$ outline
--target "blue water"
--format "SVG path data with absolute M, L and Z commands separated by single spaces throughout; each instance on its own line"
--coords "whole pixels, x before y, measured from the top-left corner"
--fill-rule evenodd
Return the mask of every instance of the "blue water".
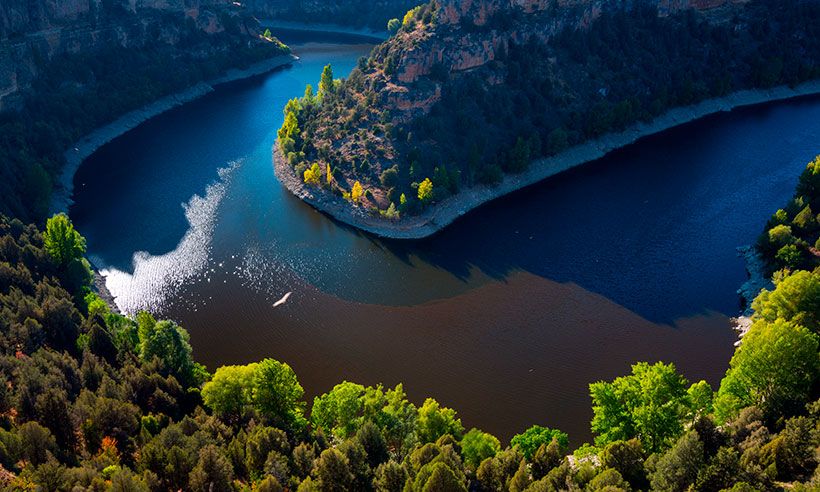
M 337 76 L 346 75 L 370 47 L 358 39 L 325 36 L 322 43 L 301 44 L 313 34 L 291 35 L 299 62 L 270 74 L 221 87 L 214 93 L 154 119 L 97 151 L 78 172 L 72 218 L 87 239 L 92 261 L 108 273 L 109 286 L 125 310 L 149 309 L 182 322 L 191 333 L 196 355 L 210 367 L 271 356 L 291 362 L 311 395 L 345 378 L 371 383 L 405 381 L 416 398 L 431 394 L 459 409 L 467 422 L 506 436 L 532 422 L 561 427 L 585 438 L 590 413 L 586 383 L 624 373 L 633 360 L 658 358 L 675 361 L 688 377 L 718 383 L 732 349 L 728 318 L 740 310 L 736 290 L 746 277 L 736 247 L 754 242 L 767 218 L 790 198 L 799 173 L 820 149 L 820 99 L 807 99 L 721 114 L 651 137 L 607 157 L 481 207 L 430 239 L 408 242 L 381 240 L 339 224 L 292 197 L 275 179 L 270 152 L 286 100 L 302 94 L 306 83 L 316 83 L 324 65 L 331 62 Z M 272 302 L 291 290 L 295 292 L 284 308 L 272 308 Z

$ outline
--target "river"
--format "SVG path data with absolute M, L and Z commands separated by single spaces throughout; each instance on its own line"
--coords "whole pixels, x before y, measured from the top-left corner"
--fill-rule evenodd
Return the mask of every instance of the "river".
M 107 284 L 124 311 L 148 310 L 181 323 L 190 333 L 196 359 L 213 368 L 271 357 L 290 363 L 311 398 L 343 380 L 393 386 L 401 381 L 416 404 L 428 396 L 456 409 L 467 427 L 481 427 L 505 440 L 534 423 L 563 429 L 576 444 L 590 439 L 588 383 L 627 373 L 634 361 L 670 361 L 691 381 L 705 379 L 715 387 L 728 366 L 735 338 L 728 319 L 740 311 L 736 290 L 746 277 L 735 247 L 754 242 L 769 215 L 789 199 L 800 171 L 820 149 L 820 99 L 808 99 L 745 109 L 718 115 L 648 138 L 604 158 L 479 208 L 432 238 L 409 242 L 381 240 L 336 223 L 290 195 L 275 178 L 270 154 L 286 100 L 302 94 L 306 83 L 317 84 L 323 65 L 331 63 L 337 76 L 345 75 L 371 47 L 364 38 L 280 32 L 301 59 L 292 66 L 222 87 L 201 99 L 161 115 L 101 148 L 85 162 L 75 177 L 75 204 L 69 213 L 88 241 L 90 259 L 105 272 Z M 282 306 L 273 305 L 288 292 L 293 293 Z

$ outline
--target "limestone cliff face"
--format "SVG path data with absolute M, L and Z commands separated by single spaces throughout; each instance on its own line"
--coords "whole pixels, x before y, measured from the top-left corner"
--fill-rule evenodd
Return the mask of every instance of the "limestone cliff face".
M 3 0 L 0 4 L 0 112 L 18 104 L 21 91 L 29 86 L 47 61 L 62 53 L 92 53 L 99 49 L 112 46 L 135 47 L 158 41 L 173 45 L 179 40 L 181 30 L 190 19 L 196 27 L 207 33 L 215 33 L 224 30 L 220 15 L 227 14 L 237 17 L 242 14 L 242 9 L 229 0 L 118 0 L 115 5 L 99 0 Z M 238 24 L 240 29 L 245 32 L 258 30 L 258 25 L 244 17 Z
M 385 58 L 392 58 L 395 69 L 384 87 L 393 108 L 398 110 L 398 119 L 406 121 L 429 109 L 436 100 L 441 89 L 437 86 L 414 87 L 421 81 L 429 81 L 437 71 L 453 75 L 487 66 L 506 50 L 510 43 L 522 44 L 534 39 L 543 43 L 566 27 L 582 29 L 588 26 L 607 9 L 631 8 L 635 0 L 439 0 L 434 21 L 428 27 L 421 23 L 413 29 L 404 29 L 388 42 Z M 746 2 L 750 0 L 657 0 L 658 16 L 666 16 L 685 9 L 704 11 Z M 493 71 L 488 69 L 487 81 L 493 84 Z M 413 91 L 405 88 L 414 84 Z

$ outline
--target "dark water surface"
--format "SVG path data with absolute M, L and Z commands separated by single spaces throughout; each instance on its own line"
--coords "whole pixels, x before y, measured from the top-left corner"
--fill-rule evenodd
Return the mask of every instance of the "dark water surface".
M 300 62 L 271 74 L 226 86 L 206 97 L 154 119 L 99 150 L 76 175 L 76 203 L 70 214 L 87 239 L 92 260 L 106 272 L 108 285 L 125 311 L 147 309 L 180 322 L 190 331 L 196 357 L 212 369 L 222 364 L 251 362 L 268 356 L 291 363 L 311 397 L 346 379 L 368 384 L 402 382 L 415 402 L 429 395 L 458 410 L 466 426 L 477 426 L 505 438 L 535 423 L 568 430 L 576 443 L 589 438 L 590 404 L 587 383 L 627 373 L 633 361 L 671 360 L 690 380 L 706 379 L 715 386 L 728 365 L 734 339 L 728 317 L 738 314 L 737 289 L 746 276 L 735 247 L 753 242 L 768 216 L 789 198 L 803 165 L 819 151 L 820 101 L 813 99 L 748 109 L 717 116 L 652 137 L 598 161 L 482 207 L 431 239 L 413 242 L 382 241 L 337 224 L 290 195 L 274 177 L 270 152 L 286 100 L 302 93 L 306 83 L 317 83 L 323 64 L 332 63 L 337 76 L 347 74 L 370 46 L 325 37 L 318 43 L 295 45 Z M 287 292 L 293 292 L 287 304 L 274 308 L 272 304 Z

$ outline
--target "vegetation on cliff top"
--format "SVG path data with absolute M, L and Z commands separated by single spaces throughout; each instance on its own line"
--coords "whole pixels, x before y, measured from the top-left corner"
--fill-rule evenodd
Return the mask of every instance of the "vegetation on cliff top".
M 430 204 L 474 185 L 498 183 L 505 174 L 522 173 L 535 158 L 554 155 L 568 147 L 661 115 L 664 111 L 744 89 L 791 85 L 820 77 L 820 6 L 814 2 L 784 2 L 760 0 L 704 13 L 688 10 L 661 17 L 650 3 L 636 2 L 634 9 L 606 8 L 590 25 L 584 25 L 585 6 L 558 8 L 527 14 L 515 7 L 504 7 L 480 25 L 468 15 L 455 24 L 442 20 L 443 12 L 437 1 L 409 11 L 393 37 L 373 50 L 345 80 L 338 80 L 318 95 L 291 101 L 285 109 L 287 130 L 279 146 L 300 179 L 315 163 L 322 174 L 329 170 L 333 181 L 311 174 L 308 183 L 319 192 L 347 197 L 356 182 L 364 189 L 364 198 L 353 204 L 380 215 L 416 214 Z
M 5 384 L 0 385 L 0 488 L 13 490 L 214 491 L 344 490 L 411 491 L 433 490 L 554 491 L 558 490 L 617 491 L 646 490 L 683 491 L 817 490 L 820 485 L 817 450 L 820 445 L 820 269 L 779 271 L 773 292 L 762 291 L 754 303 L 753 326 L 743 338 L 717 391 L 703 381 L 692 384 L 669 363 L 635 363 L 630 375 L 590 384 L 595 440 L 569 454 L 567 434 L 537 424 L 513 437 L 507 446 L 481 429 L 467 429 L 455 411 L 428 397 L 420 406 L 409 401 L 401 384 L 392 389 L 342 382 L 308 404 L 295 372 L 288 364 L 270 359 L 246 365 L 220 367 L 211 375 L 196 361 L 185 329 L 142 312 L 132 319 L 113 312 L 92 290 L 84 240 L 63 214 L 49 219 L 44 233 L 15 219 L 0 218 L 0 372 Z M 813 161 L 797 190 L 806 190 L 816 165 Z M 814 191 L 799 191 L 797 196 L 815 197 Z

